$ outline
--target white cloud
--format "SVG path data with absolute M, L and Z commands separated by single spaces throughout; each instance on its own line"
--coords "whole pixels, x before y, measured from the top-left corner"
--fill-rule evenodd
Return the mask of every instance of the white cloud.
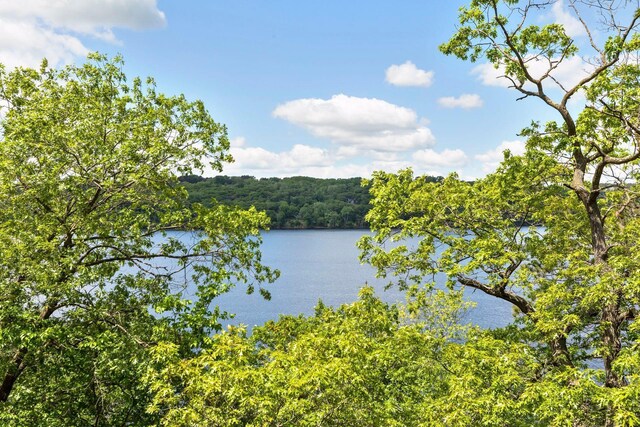
M 464 94 L 458 97 L 443 97 L 438 99 L 438 103 L 442 106 L 446 108 L 458 108 L 469 109 L 482 107 L 483 102 L 480 96 L 476 94 Z
M 242 136 L 231 140 L 231 153 L 235 161 L 224 166 L 223 173 L 229 175 L 250 175 L 258 178 L 269 177 L 305 176 L 327 178 L 370 177 L 374 171 L 396 172 L 401 169 L 412 167 L 417 174 L 445 175 L 453 171 L 463 174 L 462 167 L 468 164 L 468 156 L 460 149 L 437 152 L 429 149 L 419 150 L 413 153 L 387 153 L 369 152 L 364 155 L 359 152 L 349 152 L 348 147 L 337 147 L 337 149 L 327 149 L 299 144 L 295 145 L 288 150 L 277 152 L 261 147 L 250 147 Z M 202 172 L 204 176 L 218 175 L 209 168 Z
M 340 94 L 327 100 L 314 98 L 293 100 L 277 106 L 272 113 L 276 117 L 281 118 L 306 129 L 316 136 L 329 139 L 340 146 L 349 147 L 351 151 L 369 151 L 396 152 L 434 145 L 435 139 L 430 129 L 420 123 L 416 114 L 413 110 L 395 105 L 379 99 L 353 97 Z
M 243 137 L 238 137 L 230 139 L 230 144 L 231 148 L 243 147 L 246 146 L 246 139 Z
M 446 168 L 459 167 L 463 166 L 467 163 L 468 159 L 467 155 L 460 149 L 451 150 L 447 149 L 439 153 L 430 149 L 425 149 L 423 150 L 419 150 L 413 153 L 412 157 L 415 162 L 418 162 L 418 167 L 423 168 Z
M 497 147 L 484 153 L 476 155 L 474 158 L 482 163 L 482 170 L 488 173 L 493 172 L 504 158 L 503 152 L 506 150 L 510 151 L 512 155 L 522 155 L 525 151 L 525 142 L 518 140 L 512 141 L 504 141 Z
M 342 164 L 335 164 L 322 167 L 306 168 L 300 169 L 298 175 L 322 178 L 348 178 L 357 177 L 370 178 L 373 172 L 381 170 L 388 172 L 396 172 L 401 169 L 409 167 L 410 163 L 402 161 L 376 161 L 363 164 L 352 163 Z
M 225 167 L 225 169 L 257 169 L 279 171 L 284 173 L 304 167 L 317 166 L 328 166 L 332 161 L 327 150 L 300 144 L 296 144 L 288 151 L 276 153 L 259 147 L 235 146 L 231 147 L 230 152 L 236 162 L 233 165 Z
M 138 30 L 162 27 L 166 22 L 164 13 L 157 9 L 156 0 L 24 0 L 20 1 L 0 1 L 0 62 L 10 67 L 21 65 L 36 67 L 45 56 L 52 65 L 70 62 L 76 57 L 85 55 L 89 50 L 77 36 L 88 36 L 114 43 L 118 41 L 113 33 L 113 28 L 125 28 Z
M 551 74 L 557 80 L 567 89 L 571 88 L 587 75 L 587 69 L 588 65 L 578 56 L 574 56 L 563 61 Z M 475 74 L 484 85 L 491 86 L 507 87 L 511 86 L 511 82 L 507 79 L 502 77 L 504 74 L 504 67 L 495 68 L 490 62 L 478 65 L 472 69 L 472 74 Z M 527 63 L 527 67 L 531 75 L 535 78 L 540 78 L 548 70 L 549 66 L 548 61 L 538 60 L 531 60 Z M 547 79 L 547 85 L 551 84 L 556 85 L 551 79 Z
M 244 137 L 232 138 L 230 152 L 234 158 L 234 162 L 224 165 L 223 174 L 236 176 L 243 175 L 254 176 L 258 178 L 268 177 L 306 176 L 328 178 L 370 177 L 374 171 L 379 170 L 394 172 L 412 166 L 412 162 L 401 158 L 394 153 L 377 158 L 373 157 L 354 157 L 362 153 L 340 153 L 344 147 L 339 147 L 335 150 L 331 150 L 299 144 L 295 145 L 286 151 L 276 152 L 260 147 L 250 147 Z M 220 173 L 206 167 L 202 174 L 206 176 L 213 176 Z M 416 170 L 424 171 L 419 164 Z
M 47 28 L 39 28 L 31 23 L 22 21 L 12 21 L 0 16 L 0 62 L 11 68 L 22 65 L 35 67 L 39 65 L 43 58 L 47 57 L 51 65 L 70 62 L 77 56 L 82 56 L 87 54 L 89 50 L 75 37 L 65 34 L 60 34 Z
M 473 67 L 471 74 L 476 75 L 477 79 L 484 85 L 487 86 L 510 87 L 511 83 L 508 79 L 502 77 L 504 74 L 504 67 L 500 67 L 496 68 L 492 63 L 483 63 Z
M 392 85 L 401 86 L 408 86 L 427 87 L 431 86 L 433 82 L 434 72 L 432 71 L 426 71 L 418 68 L 410 61 L 408 61 L 400 65 L 391 65 L 386 71 L 386 81 Z
M 558 0 L 552 5 L 551 18 L 557 23 L 563 25 L 566 33 L 569 37 L 573 37 L 586 35 L 586 31 L 582 23 L 564 7 L 564 0 Z
M 336 154 L 338 159 L 340 159 L 354 157 L 359 156 L 360 152 L 357 147 L 349 146 L 340 146 L 337 151 Z

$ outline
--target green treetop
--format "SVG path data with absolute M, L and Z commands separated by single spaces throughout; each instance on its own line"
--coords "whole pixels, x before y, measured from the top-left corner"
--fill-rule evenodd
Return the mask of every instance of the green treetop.
M 406 170 L 397 174 L 376 173 L 372 181 L 373 207 L 367 218 L 377 236 L 362 240 L 363 257 L 383 274 L 393 270 L 404 279 L 402 283 L 418 282 L 443 272 L 451 285 L 474 289 L 512 304 L 519 328 L 509 330 L 508 339 L 527 344 L 541 362 L 536 374 L 518 387 L 503 390 L 512 396 L 514 405 L 523 405 L 544 425 L 639 425 L 640 357 L 638 346 L 640 291 L 640 227 L 637 180 L 640 169 L 640 66 L 637 61 L 640 38 L 637 32 L 640 11 L 636 2 L 576 0 L 564 2 L 577 27 L 570 32 L 559 23 L 543 24 L 562 1 L 475 0 L 460 10 L 460 24 L 452 38 L 440 47 L 443 52 L 465 60 L 490 62 L 501 74 L 503 81 L 523 99 L 541 102 L 557 113 L 558 121 L 542 124 L 536 122 L 522 132 L 527 138 L 527 153 L 520 157 L 507 154 L 498 171 L 470 185 L 451 175 L 441 183 L 430 183 Z M 384 249 L 385 240 L 419 236 L 418 246 Z M 579 61 L 577 79 L 564 82 L 561 71 Z
M 268 223 L 265 214 L 219 206 L 188 206 L 186 193 L 176 177 L 201 169 L 206 162 L 218 171 L 229 158 L 226 128 L 213 120 L 201 102 L 157 93 L 152 79 L 127 81 L 120 60 L 92 54 L 84 65 L 50 69 L 45 62 L 39 70 L 19 68 L 11 72 L 0 70 L 0 425 L 138 425 L 152 422 L 145 410 L 147 396 L 138 379 L 146 369 L 148 349 L 161 340 L 177 343 L 186 354 L 199 347 L 218 326 L 219 311 L 211 307 L 212 300 L 235 283 L 247 282 L 251 292 L 254 284 L 275 279 L 275 273 L 260 264 L 258 230 Z M 197 229 L 199 239 L 187 245 L 170 233 L 159 241 L 161 234 L 175 229 Z M 192 299 L 185 299 L 187 282 Z M 151 315 L 151 307 L 161 315 Z

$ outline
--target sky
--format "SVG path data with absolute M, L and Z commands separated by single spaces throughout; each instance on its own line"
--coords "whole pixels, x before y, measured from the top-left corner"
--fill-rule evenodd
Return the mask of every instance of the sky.
M 496 169 L 505 148 L 518 155 L 524 148 L 524 140 L 517 134 L 533 120 L 558 119 L 538 99 L 517 100 L 518 94 L 508 88 L 490 64 L 466 62 L 441 54 L 437 48 L 455 32 L 459 7 L 467 2 L 454 0 L 340 0 L 307 1 L 279 0 L 0 0 L 0 61 L 8 67 L 38 66 L 43 56 L 54 66 L 82 62 L 89 51 L 123 55 L 127 76 L 153 76 L 160 91 L 170 95 L 184 94 L 190 100 L 201 99 L 214 119 L 227 126 L 234 163 L 225 166 L 223 174 L 261 177 L 310 176 L 327 178 L 368 177 L 375 170 L 395 171 L 411 166 L 416 173 L 443 176 L 455 171 L 464 179 L 477 179 Z M 580 36 L 581 29 L 562 0 L 558 0 L 541 20 L 563 23 L 575 36 Z M 571 79 L 580 74 L 580 58 L 558 71 L 561 78 Z

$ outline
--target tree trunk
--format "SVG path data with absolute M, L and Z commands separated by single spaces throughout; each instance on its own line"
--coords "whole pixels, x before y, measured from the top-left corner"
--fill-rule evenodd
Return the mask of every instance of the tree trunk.
M 600 325 L 603 329 L 602 338 L 602 343 L 605 350 L 603 357 L 605 376 L 604 387 L 615 388 L 623 387 L 625 381 L 613 369 L 613 365 L 621 350 L 620 325 L 620 309 L 617 289 L 613 294 L 615 300 L 606 302 L 604 306 L 600 308 Z M 575 187 L 574 190 L 583 204 L 587 212 L 591 231 L 593 263 L 602 268 L 600 276 L 610 270 L 608 263 L 608 254 L 607 239 L 603 220 L 597 198 L 599 188 L 592 188 L 590 192 L 582 191 Z M 615 412 L 610 404 L 606 411 L 604 427 L 614 427 L 614 420 Z M 584 173 L 580 173 L 581 177 L 584 177 Z
M 26 348 L 22 348 L 17 350 L 14 355 L 8 368 L 1 385 L 0 386 L 0 402 L 5 402 L 7 401 L 15 383 L 19 376 L 26 367 L 24 359 L 28 352 Z
M 8 367 L 1 385 L 0 386 L 0 402 L 6 402 L 10 395 L 17 380 L 26 367 L 25 358 L 28 353 L 28 349 L 24 347 L 17 350 L 16 351 Z M 58 308 L 56 301 L 45 305 L 40 312 L 39 319 L 44 320 L 48 319 Z

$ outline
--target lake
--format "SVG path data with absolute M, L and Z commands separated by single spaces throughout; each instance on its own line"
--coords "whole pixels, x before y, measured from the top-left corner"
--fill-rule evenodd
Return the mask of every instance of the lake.
M 281 277 L 274 283 L 267 286 L 272 296 L 270 301 L 264 300 L 257 292 L 247 296 L 245 287 L 236 287 L 216 300 L 221 309 L 235 314 L 235 318 L 223 324 L 245 324 L 250 328 L 276 318 L 281 314 L 312 314 L 315 306 L 320 299 L 327 305 L 335 306 L 356 301 L 359 289 L 366 283 L 374 287 L 379 297 L 388 302 L 404 302 L 404 294 L 395 288 L 383 290 L 389 279 L 377 279 L 373 268 L 367 265 L 361 265 L 358 259 L 359 251 L 355 245 L 358 240 L 367 230 L 274 230 L 263 233 L 262 253 L 264 263 L 281 271 Z M 469 299 L 476 302 L 477 306 L 468 313 L 466 320 L 487 329 L 508 325 L 512 319 L 512 305 L 477 291 L 464 294 Z

